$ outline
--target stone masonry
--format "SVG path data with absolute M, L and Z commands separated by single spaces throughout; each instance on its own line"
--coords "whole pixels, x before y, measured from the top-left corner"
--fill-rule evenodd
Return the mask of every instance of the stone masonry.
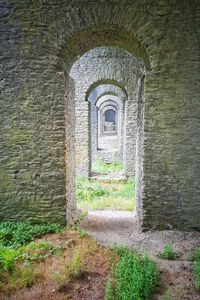
M 200 0 L 116 0 L 112 1 L 98 0 L 0 0 L 0 6 L 0 186 L 0 220 L 28 220 L 32 222 L 53 222 L 65 223 L 76 214 L 75 189 L 75 127 L 76 123 L 75 114 L 77 107 L 74 80 L 69 76 L 72 66 L 92 49 L 99 47 L 111 47 L 123 50 L 134 58 L 137 65 L 142 67 L 142 76 L 138 80 L 136 89 L 137 111 L 136 163 L 137 217 L 142 230 L 152 229 L 175 228 L 190 230 L 200 230 L 200 102 Z M 86 75 L 82 78 L 86 96 L 96 87 L 96 83 L 116 83 L 124 89 L 126 84 L 116 78 L 100 78 L 99 74 L 89 82 Z M 124 61 L 124 78 L 128 78 L 130 65 Z M 116 77 L 120 76 L 120 58 L 116 62 Z M 88 140 L 84 143 L 83 155 L 87 158 L 86 151 Z M 88 107 L 85 112 L 88 117 Z M 125 136 L 132 136 L 131 132 Z M 114 55 L 111 51 L 111 60 Z

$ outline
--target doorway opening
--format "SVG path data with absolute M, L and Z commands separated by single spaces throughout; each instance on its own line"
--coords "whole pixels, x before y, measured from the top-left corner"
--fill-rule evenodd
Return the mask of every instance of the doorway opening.
M 122 210 L 135 211 L 135 182 L 136 144 L 138 128 L 138 100 L 141 81 L 144 71 L 144 66 L 136 58 L 126 51 L 113 47 L 99 47 L 90 50 L 76 60 L 71 69 L 70 76 L 74 83 L 74 99 L 75 129 L 74 133 L 75 143 L 75 149 L 74 147 L 76 170 L 75 172 L 77 208 L 83 211 L 106 210 Z

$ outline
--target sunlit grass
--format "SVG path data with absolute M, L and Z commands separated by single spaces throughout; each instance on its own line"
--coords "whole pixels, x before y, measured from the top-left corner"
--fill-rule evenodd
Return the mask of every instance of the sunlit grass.
M 135 208 L 135 183 L 133 179 L 125 182 L 118 182 L 114 181 L 106 182 L 99 182 L 91 180 L 84 178 L 77 178 L 77 200 L 78 208 L 85 211 L 92 210 L 111 209 L 124 210 L 128 210 L 133 211 Z
M 123 170 L 123 164 L 120 162 L 106 163 L 105 162 L 101 160 L 99 160 L 95 161 L 92 165 L 92 171 L 97 173 L 106 174 L 112 172 L 118 172 L 122 170 Z

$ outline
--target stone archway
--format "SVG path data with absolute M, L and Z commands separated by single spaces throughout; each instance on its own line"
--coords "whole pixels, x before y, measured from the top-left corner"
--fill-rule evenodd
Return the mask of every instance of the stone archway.
M 111 47 L 98 47 L 87 52 L 74 63 L 70 72 L 70 75 L 73 79 L 75 87 L 74 105 L 73 103 L 73 99 L 67 99 L 67 101 L 72 101 L 70 106 L 75 106 L 76 124 L 73 120 L 73 115 L 69 116 L 70 109 L 67 109 L 67 120 L 70 120 L 70 124 L 74 124 L 72 130 L 75 129 L 74 136 L 74 143 L 76 143 L 76 163 L 77 171 L 79 176 L 89 176 L 91 167 L 90 142 L 89 113 L 89 103 L 84 101 L 89 98 L 92 91 L 96 88 L 100 89 L 100 85 L 104 84 L 115 85 L 115 89 L 111 89 L 111 93 L 119 93 L 123 98 L 127 96 L 127 100 L 124 104 L 125 116 L 124 128 L 125 134 L 125 144 L 120 146 L 125 149 L 125 172 L 127 176 L 132 177 L 135 173 L 135 167 L 137 131 L 138 94 L 141 75 L 143 76 L 145 69 L 144 65 L 132 55 L 119 49 Z M 68 197 L 71 201 L 68 200 L 68 215 L 70 215 L 72 205 L 75 205 L 74 188 L 74 187 L 70 185 L 74 191 L 69 193 Z M 68 153 L 69 161 L 68 165 L 70 169 L 76 167 L 71 164 L 72 160 Z M 74 172 L 74 179 L 75 177 L 75 170 Z
M 144 97 L 140 97 L 137 115 L 145 121 L 138 124 L 139 131 L 137 153 L 138 202 L 141 206 L 140 220 L 143 229 L 172 227 L 188 229 L 199 229 L 200 206 L 199 201 L 200 174 L 199 161 L 199 112 L 197 104 L 199 100 L 199 36 L 198 32 L 199 24 L 199 1 L 149 1 L 142 0 L 130 1 L 91 1 L 90 3 L 77 0 L 73 1 L 60 0 L 52 2 L 30 1 L 25 6 L 21 3 L 15 2 L 11 4 L 4 1 L 3 20 L 4 31 L 0 37 L 3 63 L 1 67 L 2 88 L 1 101 L 1 153 L 0 192 L 1 206 L 0 219 L 30 220 L 35 222 L 44 221 L 66 222 L 66 201 L 70 202 L 73 170 L 69 168 L 73 163 L 73 119 L 65 118 L 65 112 L 73 111 L 73 88 L 69 76 L 70 68 L 78 57 L 94 47 L 107 46 L 117 47 L 128 51 L 144 63 L 147 68 L 143 89 L 142 82 L 138 86 L 138 95 L 143 93 Z M 65 139 L 66 125 L 71 139 Z M 66 171 L 65 163 L 69 163 Z M 145 96 L 145 110 L 143 109 Z

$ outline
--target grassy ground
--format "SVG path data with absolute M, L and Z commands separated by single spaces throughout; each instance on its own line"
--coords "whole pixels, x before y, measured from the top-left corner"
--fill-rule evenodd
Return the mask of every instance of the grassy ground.
M 77 202 L 78 208 L 84 211 L 93 210 L 109 209 L 124 210 L 128 210 L 133 211 L 135 208 L 135 183 L 133 179 L 126 182 L 118 182 L 114 181 L 104 182 L 99 181 L 89 180 L 85 178 L 77 178 Z
M 199 248 L 189 253 L 188 260 L 194 261 L 195 283 L 193 276 L 189 277 L 189 285 L 185 286 L 181 285 L 181 291 L 176 284 L 172 285 L 174 279 L 179 286 L 179 281 L 185 279 L 184 268 L 180 273 L 175 269 L 163 269 L 165 265 L 160 265 L 162 272 L 159 272 L 154 262 L 146 255 L 142 255 L 136 251 L 120 247 L 112 249 L 101 246 L 79 227 L 76 230 L 61 228 L 57 225 L 33 225 L 22 223 L 5 222 L 0 224 L 0 299 L 21 300 L 47 299 L 51 300 L 82 299 L 127 300 L 137 300 L 158 299 L 169 300 L 195 299 L 199 299 L 197 294 L 192 287 L 195 284 L 197 290 L 200 290 L 200 250 Z M 171 255 L 173 248 L 166 244 L 163 250 L 164 259 L 171 259 Z M 184 286 L 185 290 L 181 293 Z M 189 272 L 193 272 L 192 268 Z
M 132 292 L 134 291 L 136 300 L 146 299 L 146 295 L 148 295 L 152 292 L 156 282 L 156 271 L 155 264 L 147 258 L 143 258 L 137 253 L 124 248 L 116 249 L 109 249 L 98 244 L 82 230 L 61 229 L 55 225 L 33 226 L 29 224 L 25 224 L 6 222 L 8 223 L 0 223 L 0 265 L 1 269 L 0 278 L 0 299 L 13 299 L 28 300 L 39 299 L 62 300 L 70 299 L 74 300 L 81 299 L 100 299 L 113 300 L 132 299 Z M 34 240 L 32 239 L 40 235 L 40 238 Z M 126 293 L 126 297 L 124 299 L 124 293 Z
M 92 165 L 92 172 L 103 174 L 106 174 L 112 172 L 118 172 L 122 170 L 123 170 L 123 164 L 120 162 L 115 162 L 108 164 L 107 164 L 101 160 L 99 160 L 95 161 Z

